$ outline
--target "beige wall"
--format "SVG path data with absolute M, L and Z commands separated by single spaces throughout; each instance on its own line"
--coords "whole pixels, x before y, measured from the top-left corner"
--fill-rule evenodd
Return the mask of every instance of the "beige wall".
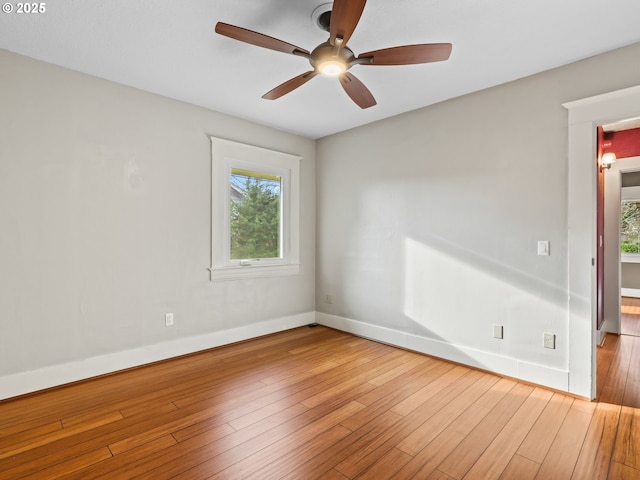
M 69 363 L 70 370 L 84 360 L 125 351 L 142 354 L 152 346 L 241 327 L 260 335 L 260 323 L 314 311 L 315 227 L 315 143 L 310 140 L 0 50 L 0 384 L 3 376 Z M 294 276 L 215 283 L 209 282 L 210 250 L 211 156 L 209 134 L 302 156 L 301 205 L 301 274 Z M 175 327 L 164 327 L 164 315 L 169 311 L 175 314 Z
M 640 290 L 640 264 L 634 263 L 621 263 L 621 288 L 632 289 Z

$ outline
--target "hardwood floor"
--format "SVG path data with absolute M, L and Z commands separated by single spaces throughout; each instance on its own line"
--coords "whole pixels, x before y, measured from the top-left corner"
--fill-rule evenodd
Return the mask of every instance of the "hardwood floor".
M 640 409 L 640 337 L 624 335 L 607 334 L 604 345 L 597 349 L 597 401 Z
M 640 336 L 640 298 L 622 297 L 621 302 L 621 333 L 624 335 Z
M 619 378 L 602 387 L 601 397 L 622 402 L 591 402 L 320 327 L 305 327 L 9 401 L 0 404 L 0 479 L 277 479 L 519 479 L 640 479 L 640 409 L 622 404 L 627 395 L 615 393 Z M 637 362 L 640 350 L 617 343 L 626 363 Z M 632 387 L 628 377 L 624 388 Z M 612 349 L 609 360 L 617 356 Z

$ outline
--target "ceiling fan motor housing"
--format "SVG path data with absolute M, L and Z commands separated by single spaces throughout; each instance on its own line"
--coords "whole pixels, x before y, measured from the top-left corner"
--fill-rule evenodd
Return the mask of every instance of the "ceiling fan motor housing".
M 343 71 L 346 71 L 351 65 L 355 58 L 353 51 L 346 47 L 339 47 L 331 45 L 328 41 L 317 46 L 311 53 L 310 58 L 310 62 L 314 69 L 322 71 L 323 65 L 327 62 L 336 62 L 342 64 L 344 68 Z

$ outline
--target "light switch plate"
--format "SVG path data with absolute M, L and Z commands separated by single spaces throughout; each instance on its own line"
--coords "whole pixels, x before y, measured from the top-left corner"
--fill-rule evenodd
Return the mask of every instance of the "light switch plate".
M 538 241 L 537 246 L 537 254 L 540 256 L 549 256 L 550 254 L 550 246 L 549 241 Z
M 503 339 L 503 326 L 501 325 L 494 324 L 493 327 L 493 337 L 499 339 Z

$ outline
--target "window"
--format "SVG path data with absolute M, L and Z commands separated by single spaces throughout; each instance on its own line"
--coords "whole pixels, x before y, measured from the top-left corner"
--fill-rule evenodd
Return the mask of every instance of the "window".
M 302 157 L 212 137 L 212 221 L 211 280 L 228 280 L 240 278 L 296 274 L 299 270 L 299 164 Z
M 232 167 L 230 175 L 230 260 L 251 260 L 278 259 L 282 257 L 281 232 L 281 204 L 282 176 L 240 169 Z

